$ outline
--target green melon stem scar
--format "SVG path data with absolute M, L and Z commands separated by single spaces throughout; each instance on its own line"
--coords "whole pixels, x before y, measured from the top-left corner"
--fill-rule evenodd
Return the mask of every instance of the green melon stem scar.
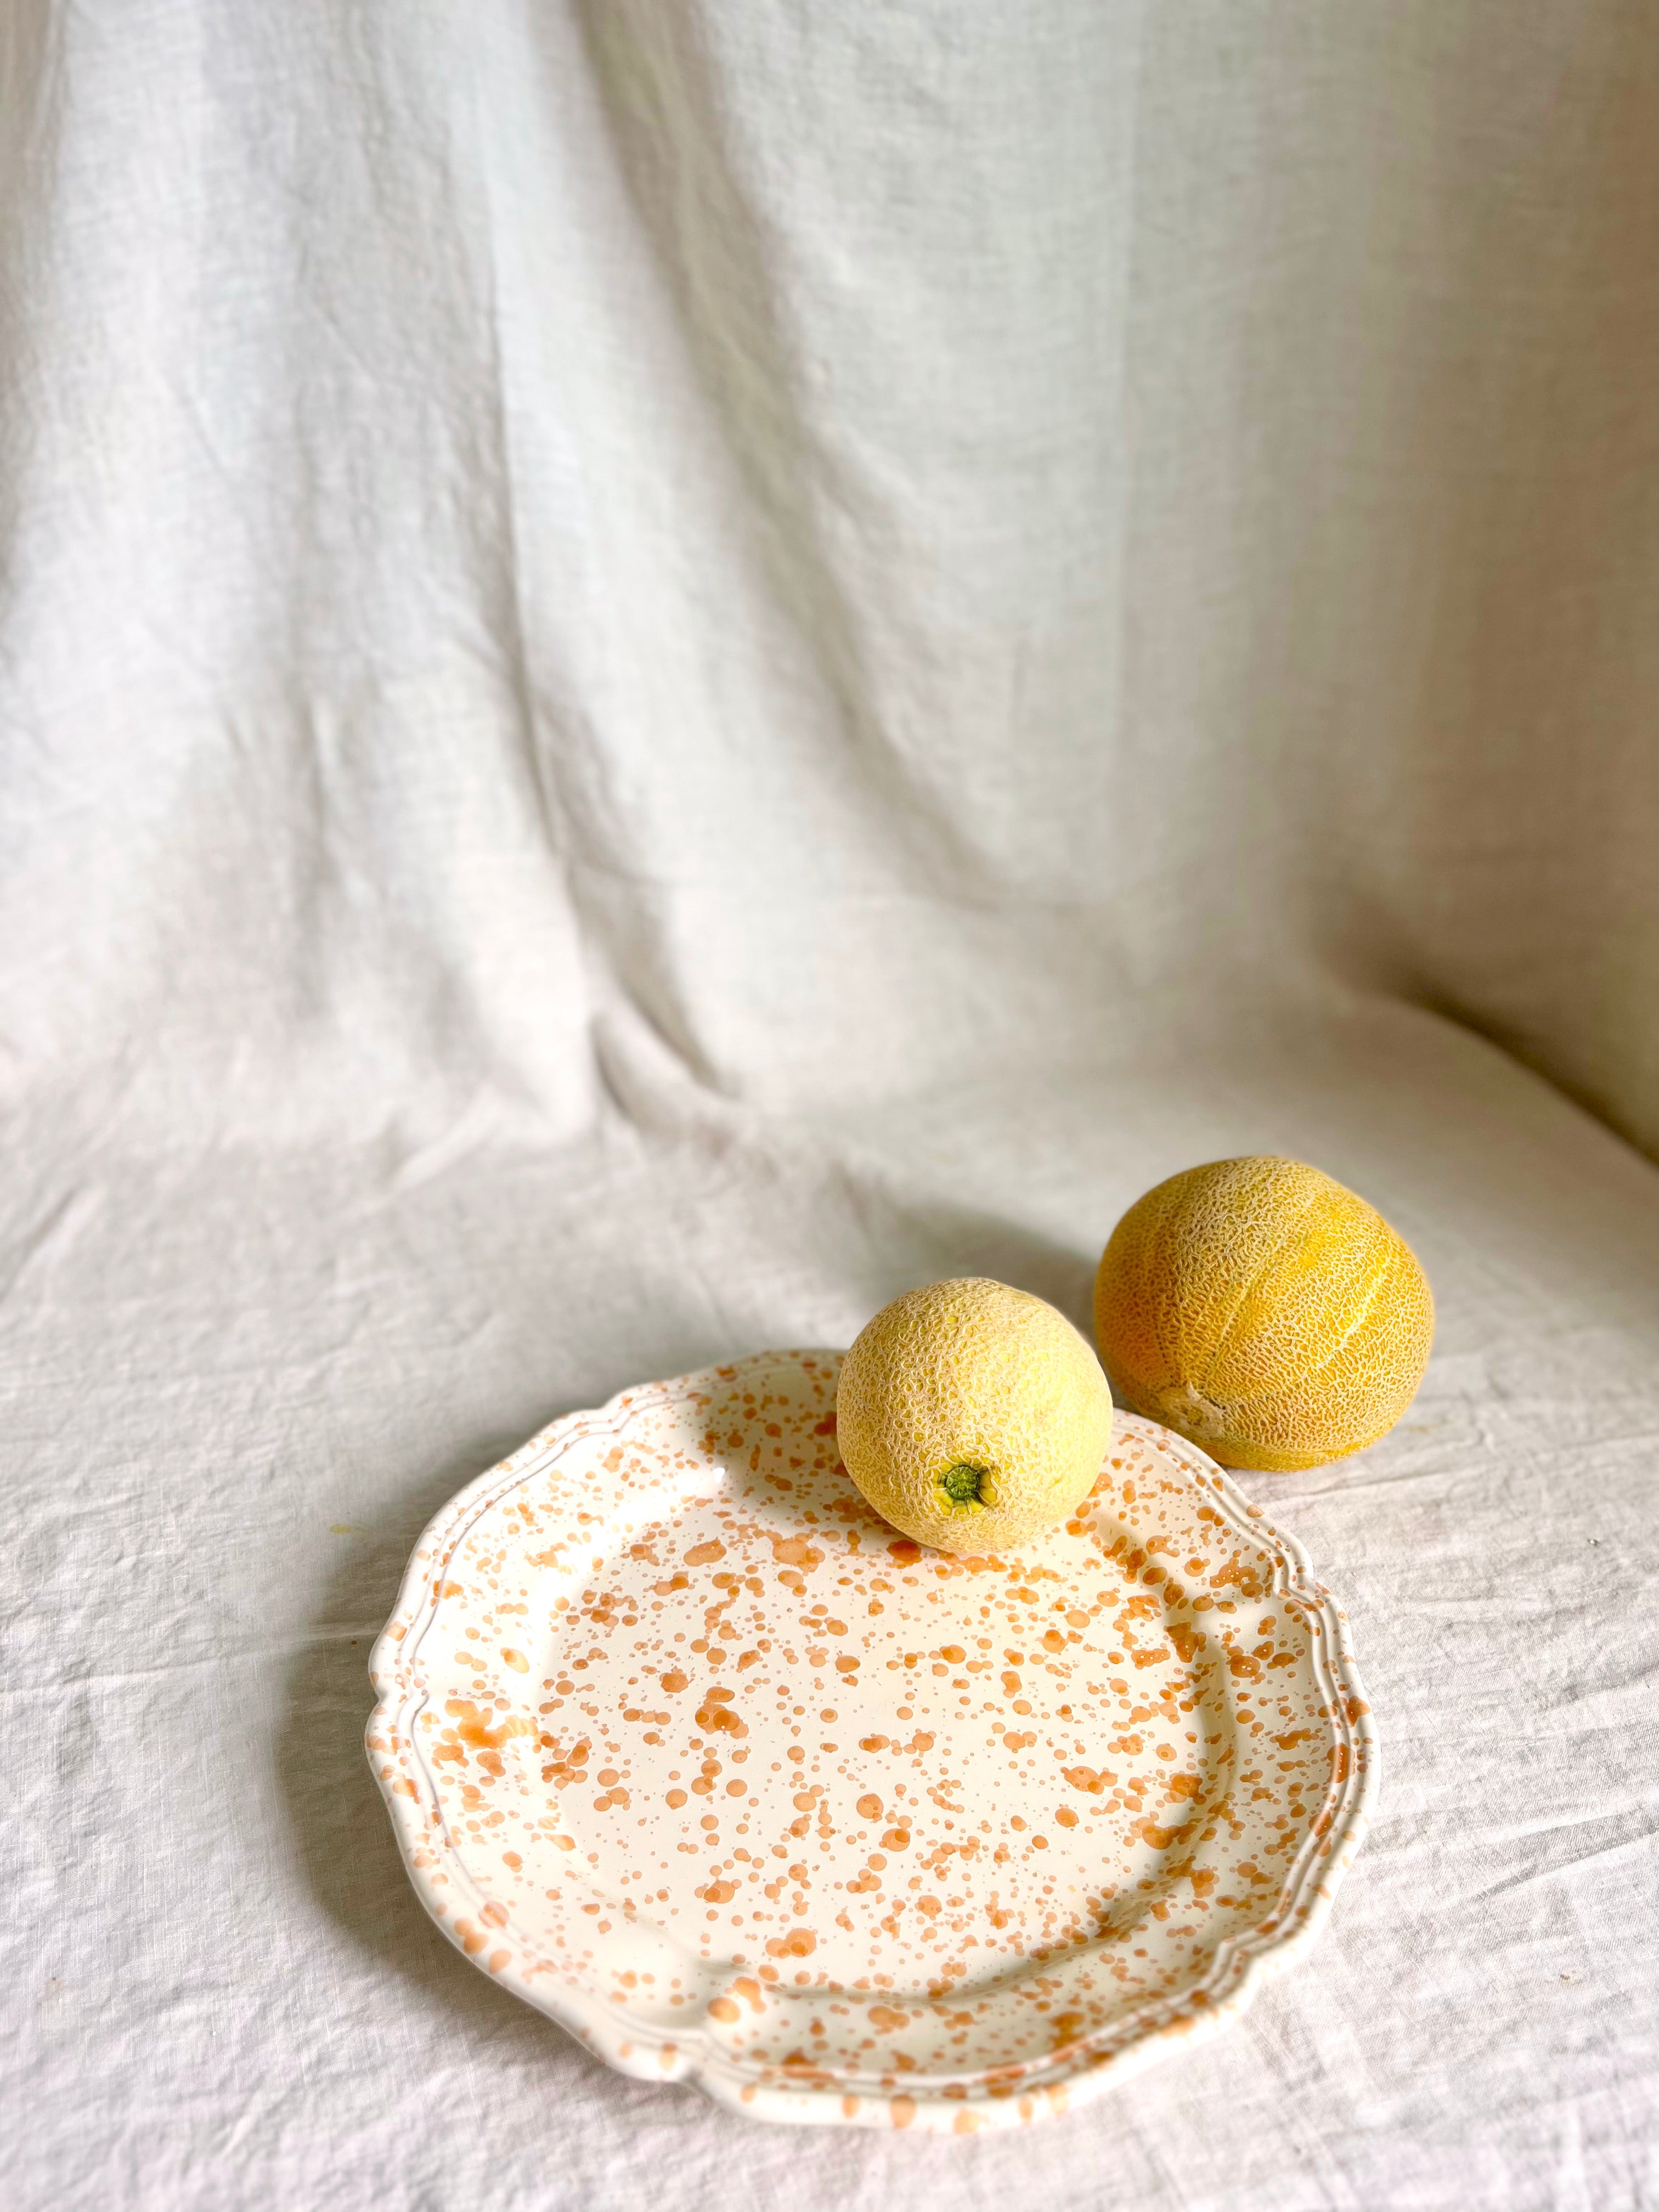
M 949 1512 L 963 1513 L 994 1507 L 996 1503 L 996 1490 L 988 1470 L 969 1462 L 958 1462 L 950 1466 L 934 1479 L 941 1505 Z

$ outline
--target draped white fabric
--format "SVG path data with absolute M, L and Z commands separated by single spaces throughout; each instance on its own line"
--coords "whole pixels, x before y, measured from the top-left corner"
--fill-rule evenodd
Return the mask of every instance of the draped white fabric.
M 1654 11 L 1649 4 L 941 0 L 831 9 L 801 0 L 12 0 L 0 14 L 0 1356 L 6 1380 L 7 2196 L 27 2206 L 772 2207 L 1613 2208 L 1659 2202 L 1654 1296 L 1656 1098 Z M 689 2092 L 626 2083 L 483 1979 L 422 1919 L 361 1756 L 367 1650 L 425 1517 L 542 1420 L 635 1381 L 769 1344 L 842 1342 L 896 1289 L 950 1271 L 996 1273 L 1085 1315 L 1093 1258 L 1123 1205 L 1176 1167 L 1246 1150 L 1310 1158 L 1377 1202 L 1421 1252 L 1441 1304 L 1437 1352 L 1413 1413 L 1359 1462 L 1247 1482 L 1344 1599 L 1385 1744 L 1380 1818 L 1322 1946 L 1231 2033 L 1031 2136 L 943 2143 L 744 2126 Z

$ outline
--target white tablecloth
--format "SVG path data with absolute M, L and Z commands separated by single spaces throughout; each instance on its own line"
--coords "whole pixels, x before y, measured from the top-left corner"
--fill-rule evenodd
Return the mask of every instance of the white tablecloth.
M 1488 0 L 1371 9 L 684 3 L 15 0 L 0 28 L 0 1371 L 5 1379 L 3 2197 L 22 2208 L 409 2207 L 420 2212 L 848 2206 L 1610 2211 L 1659 2203 L 1659 1521 L 1655 1487 L 1653 1079 L 1647 339 L 1650 11 L 1595 0 L 1526 17 Z M 423 1522 L 453 1490 L 548 1419 L 637 1381 L 774 1344 L 843 1342 L 896 1290 L 953 1271 L 998 1274 L 1085 1316 L 1094 1258 L 1122 1206 L 1176 1167 L 1252 1150 L 1311 1158 L 1376 1202 L 1421 1253 L 1440 1301 L 1436 1358 L 1411 1414 L 1358 1462 L 1248 1484 L 1345 1602 L 1385 1750 L 1379 1817 L 1321 1946 L 1229 2033 L 1030 2135 L 951 2142 L 763 2127 L 612 2075 L 470 1966 L 422 1917 L 361 1753 L 368 1652 Z

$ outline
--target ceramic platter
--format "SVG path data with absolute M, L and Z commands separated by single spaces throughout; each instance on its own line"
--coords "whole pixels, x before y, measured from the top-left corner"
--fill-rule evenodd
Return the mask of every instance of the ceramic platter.
M 426 1531 L 371 1664 L 378 1698 L 367 1742 L 415 1887 L 431 1915 L 473 1961 L 629 2075 L 696 2082 L 724 2105 L 768 2119 L 959 2132 L 1029 2122 L 1079 2102 L 1239 2012 L 1259 1980 L 1310 1943 L 1359 1839 L 1376 1759 L 1371 1724 L 1337 1611 L 1294 1542 L 1276 1534 L 1205 1456 L 1154 1424 L 1121 1413 L 1095 1492 L 1065 1528 L 1009 1559 L 956 1559 L 917 1548 L 870 1512 L 838 1464 L 834 1422 L 837 1354 L 779 1352 L 625 1392 L 604 1408 L 562 1418 L 453 1499 Z

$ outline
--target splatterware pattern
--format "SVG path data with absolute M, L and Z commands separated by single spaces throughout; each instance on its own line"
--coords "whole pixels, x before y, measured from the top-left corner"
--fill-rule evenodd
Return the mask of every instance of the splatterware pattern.
M 834 1413 L 838 1354 L 791 1350 L 628 1390 L 605 1407 L 559 1419 L 450 1501 L 424 1534 L 371 1664 L 378 1702 L 366 1741 L 416 1890 L 445 1932 L 476 1963 L 629 2075 L 694 2081 L 738 2112 L 777 2120 L 968 2133 L 1059 2112 L 1237 2014 L 1259 1982 L 1310 1942 L 1360 1838 L 1376 1765 L 1372 1724 L 1338 1612 L 1304 1559 L 1195 1448 L 1143 1418 L 1122 1415 L 1097 1486 L 1065 1527 L 1007 1559 L 950 1559 L 897 1536 L 860 1498 L 837 1462 Z

